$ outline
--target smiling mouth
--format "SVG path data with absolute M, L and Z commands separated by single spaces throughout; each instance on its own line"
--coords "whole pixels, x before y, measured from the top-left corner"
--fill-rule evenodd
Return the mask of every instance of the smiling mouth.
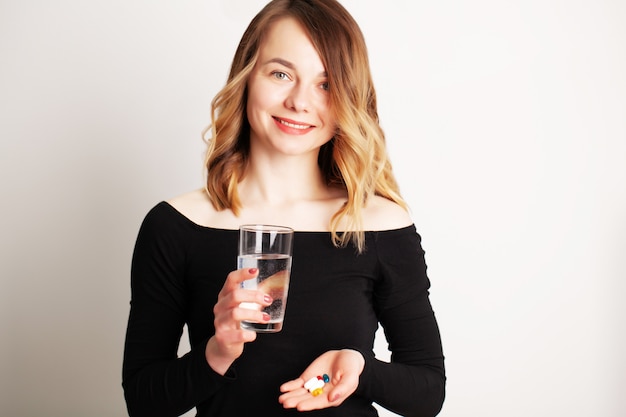
M 294 129 L 298 129 L 303 130 L 308 129 L 315 126 L 310 125 L 306 125 L 289 122 L 284 120 L 277 117 L 274 117 L 275 120 L 281 124 Z

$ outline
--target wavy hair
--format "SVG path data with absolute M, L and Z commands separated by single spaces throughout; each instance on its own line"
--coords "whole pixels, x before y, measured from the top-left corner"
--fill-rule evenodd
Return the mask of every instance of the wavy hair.
M 360 28 L 346 9 L 335 0 L 272 0 L 253 19 L 244 33 L 235 54 L 226 85 L 212 100 L 211 125 L 203 134 L 209 144 L 205 161 L 207 172 L 206 190 L 212 203 L 217 210 L 230 209 L 237 215 L 241 206 L 237 186 L 243 177 L 249 155 L 249 140 L 250 128 L 246 114 L 248 78 L 257 61 L 260 44 L 269 26 L 281 18 L 290 17 L 296 19 L 304 29 L 318 53 L 328 75 L 330 105 L 336 119 L 337 130 L 333 138 L 320 148 L 318 164 L 327 184 L 344 187 L 349 200 L 331 217 L 329 227 L 334 245 L 341 247 L 352 241 L 360 252 L 364 249 L 364 231 L 362 225 L 362 210 L 370 196 L 379 195 L 397 203 L 406 209 L 407 205 L 400 194 L 386 150 L 384 134 L 379 124 L 376 95 L 371 75 L 366 44 Z

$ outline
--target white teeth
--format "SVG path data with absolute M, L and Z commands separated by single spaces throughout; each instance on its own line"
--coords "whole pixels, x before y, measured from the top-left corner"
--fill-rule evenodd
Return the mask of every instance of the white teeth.
M 306 129 L 310 127 L 310 125 L 303 125 L 293 124 L 280 119 L 279 118 L 280 123 L 287 126 L 291 128 L 298 129 Z

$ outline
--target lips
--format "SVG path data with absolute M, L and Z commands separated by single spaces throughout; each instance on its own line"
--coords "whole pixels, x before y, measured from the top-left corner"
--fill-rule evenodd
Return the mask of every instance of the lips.
M 313 128 L 315 126 L 308 124 L 287 119 L 277 118 L 279 117 L 273 117 L 274 119 L 279 125 L 284 126 L 291 129 L 301 130 L 305 130 Z

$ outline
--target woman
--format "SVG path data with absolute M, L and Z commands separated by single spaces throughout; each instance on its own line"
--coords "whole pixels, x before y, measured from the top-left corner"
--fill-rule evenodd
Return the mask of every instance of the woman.
M 393 177 L 377 115 L 376 102 L 364 40 L 358 25 L 336 0 L 274 0 L 252 20 L 236 51 L 227 84 L 214 100 L 208 152 L 206 189 L 186 194 L 155 206 L 144 220 L 137 239 L 132 266 L 132 300 L 124 355 L 123 386 L 130 416 L 176 416 L 196 406 L 199 416 L 291 415 L 310 410 L 318 416 L 377 416 L 373 402 L 405 416 L 435 416 L 444 400 L 445 373 L 439 332 L 428 298 L 429 283 L 420 242 Z M 242 301 L 268 305 L 273 301 L 267 293 L 240 289 L 241 282 L 257 275 L 254 269 L 233 270 L 236 261 L 238 226 L 247 223 L 281 224 L 295 228 L 292 275 L 284 328 L 277 334 L 260 334 L 240 328 L 241 320 L 267 322 L 264 312 L 239 307 Z M 384 328 L 392 354 L 391 364 L 380 361 L 373 354 L 374 335 L 379 324 Z M 176 356 L 183 325 L 187 324 L 192 350 L 180 359 Z M 320 395 L 313 395 L 304 384 L 318 375 L 329 375 Z

